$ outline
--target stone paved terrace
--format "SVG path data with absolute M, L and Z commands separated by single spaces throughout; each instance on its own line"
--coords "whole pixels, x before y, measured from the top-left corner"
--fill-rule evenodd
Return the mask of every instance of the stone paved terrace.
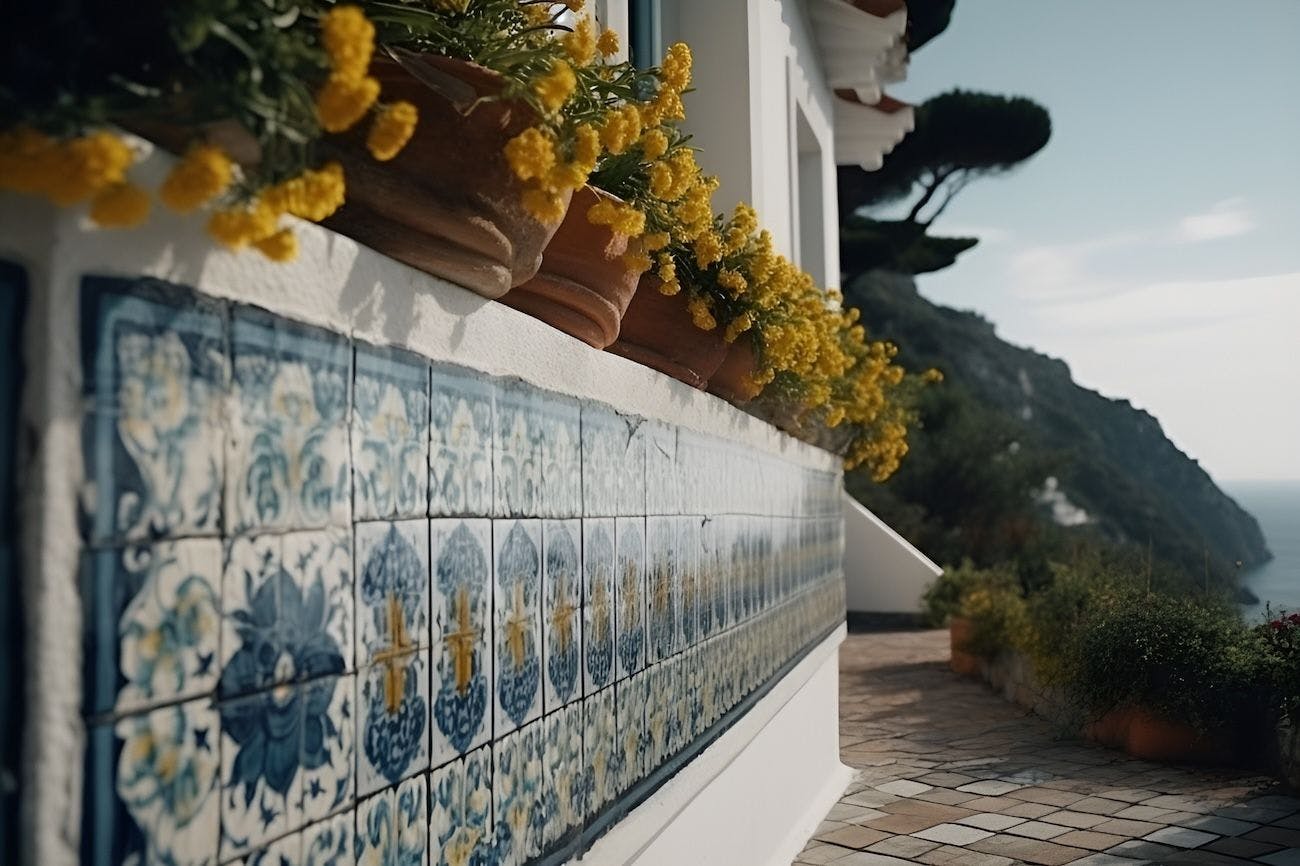
M 865 866 L 911 863 L 981 866 L 1018 863 L 1102 866 L 1142 863 L 1300 865 L 1300 799 L 1278 794 L 1267 777 L 1161 765 L 1126 758 L 1122 753 L 1060 737 L 1053 725 L 1008 703 L 979 682 L 960 678 L 947 670 L 948 636 L 943 630 L 850 635 L 841 651 L 841 748 L 843 761 L 857 770 L 856 779 L 817 830 L 795 863 Z

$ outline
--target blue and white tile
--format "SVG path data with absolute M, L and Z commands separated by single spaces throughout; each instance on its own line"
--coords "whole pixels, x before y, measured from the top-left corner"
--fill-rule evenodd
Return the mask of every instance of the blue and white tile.
M 331 818 L 308 825 L 302 832 L 302 866 L 354 866 L 356 861 L 354 847 L 355 810 L 350 810 Z
M 352 350 L 344 337 L 277 318 L 250 308 L 237 308 L 232 323 L 233 385 L 233 419 L 227 454 L 226 521 L 228 533 L 270 529 L 303 529 L 350 522 L 350 462 L 348 416 Z
M 584 402 L 581 408 L 582 503 L 584 517 L 614 516 L 617 512 L 619 480 L 627 441 L 627 428 L 624 419 L 611 408 L 602 404 Z
M 298 866 L 302 861 L 303 834 L 295 833 L 269 843 L 232 862 L 232 866 Z
M 679 519 L 677 556 L 680 576 L 680 598 L 677 647 L 683 649 L 693 645 L 698 640 L 699 624 L 699 611 L 701 599 L 701 542 L 700 537 L 702 518 L 698 516 L 688 516 Z
M 681 494 L 676 464 L 677 442 L 677 429 L 673 426 L 659 421 L 647 421 L 646 426 L 646 506 L 648 515 L 675 515 L 681 512 Z
M 352 624 L 354 606 L 350 531 L 343 529 L 324 530 L 238 538 L 230 542 L 223 579 L 220 695 L 227 697 L 319 676 L 336 675 L 352 668 L 353 652 Z
M 678 519 L 673 517 L 651 516 L 646 519 L 646 548 L 647 554 L 646 585 L 647 623 L 649 636 L 647 663 L 651 664 L 668 657 L 675 651 L 679 618 L 681 576 L 677 558 Z
M 533 723 L 499 739 L 493 745 L 494 769 L 492 785 L 493 807 L 495 818 L 494 842 L 501 866 L 520 866 L 540 851 L 545 815 L 543 799 L 544 751 L 544 735 L 541 723 Z
M 583 723 L 582 706 L 578 702 L 548 715 L 542 721 L 545 741 L 543 751 L 545 761 L 544 780 L 544 818 L 540 848 L 545 850 L 579 828 L 584 815 L 583 805 L 585 776 L 583 757 Z
M 588 518 L 582 522 L 583 540 L 582 548 L 583 564 L 583 623 L 582 694 L 592 694 L 614 682 L 616 661 L 615 627 L 616 607 L 615 579 L 616 563 L 614 518 Z
M 304 722 L 301 685 L 281 685 L 257 694 L 223 702 L 220 707 L 221 803 L 221 840 L 220 853 L 222 860 L 251 852 L 297 828 L 298 804 L 302 802 L 303 774 L 300 770 Z
M 542 710 L 541 577 L 541 555 L 540 520 L 499 520 L 493 522 L 495 555 L 494 584 L 494 738 L 498 738 L 540 716 Z
M 615 520 L 615 538 L 617 561 L 615 576 L 615 625 L 617 664 L 617 678 L 626 677 L 642 669 L 646 662 L 647 627 L 646 620 L 646 554 L 644 518 L 620 518 Z
M 718 598 L 718 571 L 713 549 L 714 541 L 713 534 L 716 523 L 712 518 L 704 517 L 699 522 L 699 544 L 696 550 L 697 564 L 697 642 L 701 642 L 714 633 L 716 618 L 715 606 Z
M 552 518 L 576 518 L 582 516 L 582 465 L 579 402 L 574 398 L 539 390 L 537 394 L 538 406 L 538 423 L 541 441 L 542 465 L 542 488 L 540 493 L 539 512 L 541 516 Z
M 620 441 L 624 446 L 618 461 L 619 467 L 616 512 L 617 516 L 644 516 L 647 512 L 647 453 L 648 423 L 643 419 L 638 417 L 618 416 L 624 427 L 620 432 Z
M 494 864 L 498 862 L 493 838 L 492 795 L 492 778 L 493 770 L 492 749 L 489 745 L 477 750 L 434 771 L 429 777 L 429 838 L 432 866 L 467 866 L 471 864 Z
M 356 349 L 351 438 L 355 520 L 366 520 L 421 516 L 427 513 L 429 474 L 429 363 L 418 356 L 398 350 L 357 344 Z
M 224 439 L 222 408 L 229 375 L 224 306 L 155 281 L 88 277 L 83 287 L 82 312 L 88 350 L 84 360 L 84 385 L 90 405 L 86 421 L 87 532 L 92 543 L 217 534 L 220 529 Z
M 430 639 L 429 623 L 430 587 L 429 522 L 425 518 L 392 522 L 385 521 L 358 523 L 355 528 L 356 571 L 357 661 L 360 666 L 372 662 L 378 653 L 390 653 L 428 647 Z
M 585 818 L 597 813 L 616 796 L 620 782 L 621 750 L 618 738 L 618 721 L 615 704 L 615 687 L 611 686 L 591 695 L 583 701 L 583 741 L 585 770 L 583 804 Z
M 582 692 L 582 597 L 581 566 L 582 520 L 544 520 L 542 527 L 543 551 L 543 600 L 542 623 L 544 669 L 543 710 L 549 712 L 569 704 L 580 697 Z
M 174 862 L 178 866 L 211 862 L 219 838 L 220 800 L 219 718 L 206 697 L 121 719 L 114 723 L 91 726 L 87 732 L 85 789 L 86 805 L 82 826 L 82 864 Z M 105 860 L 105 852 L 116 852 L 115 859 Z
M 668 744 L 675 700 L 670 679 L 671 668 L 667 661 L 650 667 L 642 675 L 646 697 L 644 716 L 645 729 L 643 739 L 642 774 L 647 774 L 654 768 L 662 764 L 668 753 Z M 654 700 L 649 700 L 650 695 L 654 696 Z
M 492 731 L 492 543 L 492 522 L 488 519 L 447 518 L 431 520 L 431 552 L 433 563 L 432 598 L 432 766 L 436 767 L 489 741 Z
M 86 713 L 96 715 L 111 711 L 125 713 L 213 691 L 219 675 L 218 647 L 220 628 L 221 544 L 215 539 L 190 539 L 145 547 L 91 551 L 84 554 L 83 579 Z
M 616 683 L 617 739 L 616 743 L 618 776 L 615 782 L 617 791 L 621 794 L 645 776 L 648 737 L 646 731 L 648 671 L 643 671 Z
M 404 781 L 396 790 L 395 814 L 397 847 L 395 863 L 399 866 L 427 866 L 429 859 L 429 829 L 427 777 L 423 775 Z
M 337 677 L 324 677 L 303 684 L 300 688 L 302 711 L 302 739 L 298 764 L 302 772 L 301 800 L 295 813 L 302 822 L 313 822 L 350 806 L 355 801 L 355 718 L 356 692 L 355 675 L 349 674 Z
M 425 770 L 430 766 L 429 743 L 430 739 L 429 650 L 420 650 L 385 657 L 357 675 L 357 791 L 362 796 L 399 782 Z
M 494 497 L 493 477 L 494 423 L 494 385 L 482 374 L 455 367 L 435 365 L 432 371 L 430 398 L 431 419 L 430 444 L 429 514 L 433 516 L 450 515 L 488 515 L 492 513 Z
M 360 802 L 357 806 L 354 849 L 356 863 L 368 866 L 394 866 L 397 862 L 398 841 L 397 836 L 397 798 L 395 789 L 386 789 Z
M 544 430 L 539 391 L 519 383 L 499 385 L 496 391 L 495 436 L 493 452 L 494 501 L 492 514 L 502 517 L 535 517 L 541 515 L 544 452 L 543 447 Z

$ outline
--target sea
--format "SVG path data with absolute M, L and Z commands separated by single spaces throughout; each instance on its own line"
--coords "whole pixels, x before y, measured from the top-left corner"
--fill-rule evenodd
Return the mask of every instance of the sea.
M 1220 486 L 1259 521 L 1268 547 L 1275 556 L 1272 560 L 1242 575 L 1242 583 L 1260 599 L 1258 605 L 1243 605 L 1243 614 L 1251 622 L 1257 621 L 1264 615 L 1267 603 L 1275 613 L 1280 610 L 1291 612 L 1300 611 L 1300 481 L 1242 481 L 1225 483 Z

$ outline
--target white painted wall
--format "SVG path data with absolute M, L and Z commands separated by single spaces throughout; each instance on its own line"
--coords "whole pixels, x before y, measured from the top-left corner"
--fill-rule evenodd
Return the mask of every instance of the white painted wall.
M 849 611 L 879 613 L 919 613 L 921 609 L 921 594 L 943 571 L 886 524 L 850 496 L 844 493 L 846 606 Z

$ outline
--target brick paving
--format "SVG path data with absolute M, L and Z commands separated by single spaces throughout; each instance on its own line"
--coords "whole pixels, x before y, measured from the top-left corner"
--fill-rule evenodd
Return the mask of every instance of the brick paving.
M 1154 764 L 1063 736 L 1049 723 L 1010 704 L 977 681 L 960 678 L 947 670 L 948 638 L 945 631 L 850 634 L 840 653 L 840 742 L 843 761 L 857 770 L 854 780 L 794 863 L 843 866 L 887 866 L 910 863 L 979 866 L 1025 863 L 1046 866 L 1124 866 L 1139 863 L 1300 865 L 1300 799 L 1278 793 L 1270 779 L 1257 775 Z

